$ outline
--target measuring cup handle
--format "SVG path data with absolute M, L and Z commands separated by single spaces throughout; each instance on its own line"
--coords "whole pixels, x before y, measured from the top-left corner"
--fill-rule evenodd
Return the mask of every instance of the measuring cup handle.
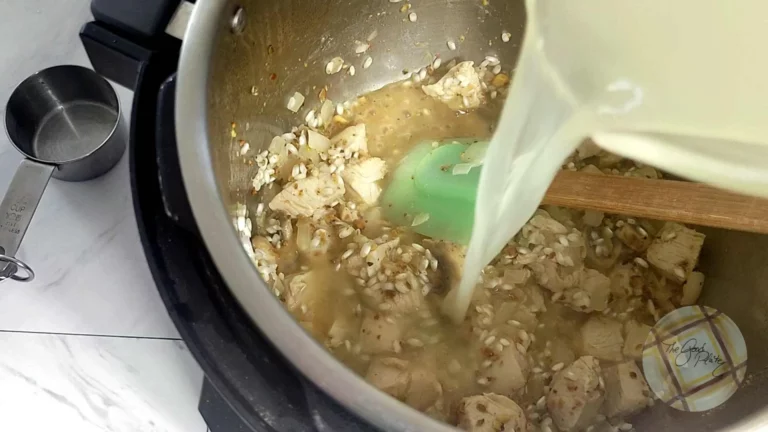
M 19 247 L 55 167 L 29 160 L 23 160 L 18 168 L 0 205 L 0 280 L 11 278 L 18 280 L 31 280 L 32 274 L 28 267 L 23 266 L 28 273 L 28 278 L 18 278 L 14 276 L 18 266 L 13 258 Z

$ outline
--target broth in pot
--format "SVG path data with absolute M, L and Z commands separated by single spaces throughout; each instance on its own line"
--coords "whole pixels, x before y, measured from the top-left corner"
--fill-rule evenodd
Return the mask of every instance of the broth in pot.
M 442 315 L 439 307 L 447 292 L 461 280 L 465 246 L 415 234 L 411 226 L 397 226 L 385 219 L 379 200 L 389 174 L 413 145 L 431 139 L 435 148 L 457 137 L 489 138 L 510 78 L 493 57 L 479 63 L 451 61 L 440 69 L 438 58 L 409 78 L 345 103 L 319 102 L 321 108 L 305 116 L 305 123 L 273 138 L 269 148 L 255 155 L 254 191 L 258 199 L 255 214 L 245 222 L 244 206 L 234 224 L 241 229 L 244 245 L 273 291 L 300 323 L 332 353 L 375 386 L 426 414 L 469 430 L 488 430 L 484 424 L 507 424 L 513 431 L 554 426 L 562 430 L 604 427 L 633 428 L 624 419 L 655 403 L 637 365 L 648 330 L 661 316 L 679 306 L 696 303 L 705 278 L 694 269 L 705 235 L 681 225 L 557 208 L 542 208 L 483 272 L 464 323 L 456 325 Z M 660 171 L 610 155 L 587 143 L 565 165 L 565 169 L 658 178 Z M 620 374 L 632 375 L 640 384 L 631 388 L 622 387 Z M 678 264 L 678 251 L 686 250 L 686 268 Z M 558 389 L 574 387 L 573 394 L 558 395 Z

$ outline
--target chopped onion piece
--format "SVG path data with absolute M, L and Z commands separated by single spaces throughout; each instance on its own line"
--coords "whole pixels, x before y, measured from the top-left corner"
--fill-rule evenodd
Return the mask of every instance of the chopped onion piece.
M 270 153 L 275 154 L 280 154 L 285 148 L 286 140 L 281 136 L 275 136 L 272 140 L 268 149 Z
M 430 217 L 431 216 L 427 213 L 420 213 L 416 215 L 415 216 L 411 225 L 412 226 L 417 226 L 422 224 L 428 221 Z
M 295 92 L 293 96 L 291 96 L 288 102 L 287 107 L 289 110 L 295 113 L 299 110 L 305 101 L 305 97 L 299 92 Z
M 332 119 L 335 111 L 335 107 L 334 103 L 330 100 L 326 99 L 324 103 L 322 104 L 318 118 L 321 119 L 323 125 L 330 125 Z
M 482 141 L 470 145 L 465 152 L 462 153 L 461 158 L 464 161 L 470 164 L 477 165 L 482 165 L 489 144 L 490 143 L 486 141 Z
M 304 161 L 310 161 L 315 164 L 319 162 L 320 158 L 318 152 L 307 145 L 300 147 L 298 154 L 299 158 Z
M 327 64 L 325 68 L 325 72 L 330 75 L 333 74 L 337 73 L 341 70 L 344 63 L 344 60 L 340 57 L 336 57 L 327 63 Z
M 326 137 L 319 133 L 312 130 L 308 130 L 308 146 L 312 149 L 320 152 L 328 150 L 330 147 L 330 140 Z
M 355 44 L 355 53 L 357 54 L 361 54 L 365 52 L 369 49 L 370 45 L 368 43 L 364 42 L 356 41 Z
M 452 170 L 452 175 L 465 175 L 469 173 L 473 167 L 478 166 L 479 165 L 468 163 L 463 163 L 459 164 L 455 164 Z

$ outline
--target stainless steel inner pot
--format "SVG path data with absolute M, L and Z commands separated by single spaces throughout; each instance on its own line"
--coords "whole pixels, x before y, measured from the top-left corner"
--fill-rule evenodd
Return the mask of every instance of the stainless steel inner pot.
M 230 212 L 235 203 L 248 197 L 252 172 L 237 155 L 239 147 L 230 137 L 231 122 L 249 126 L 244 138 L 254 146 L 266 149 L 272 137 L 301 122 L 322 86 L 329 85 L 328 96 L 338 102 L 403 78 L 403 70 L 415 70 L 427 64 L 434 54 L 440 53 L 444 61 L 455 58 L 479 61 L 489 54 L 497 55 L 506 67 L 515 63 L 526 16 L 521 0 L 421 0 L 412 4 L 412 10 L 419 19 L 412 23 L 400 9 L 406 2 L 353 0 L 316 2 L 311 0 L 255 1 L 198 0 L 185 36 L 179 68 L 176 125 L 183 176 L 194 213 L 205 242 L 228 285 L 256 324 L 298 369 L 345 406 L 384 430 L 452 430 L 378 391 L 333 358 L 298 325 L 266 287 L 243 250 L 232 227 Z M 659 404 L 632 420 L 638 431 L 679 430 L 757 430 L 768 426 L 768 390 L 764 389 L 768 359 L 768 290 L 765 283 L 768 273 L 768 236 L 704 229 L 708 236 L 700 262 L 707 278 L 701 302 L 725 312 L 740 326 L 749 350 L 747 382 L 727 403 L 705 414 L 683 413 Z M 337 55 L 357 66 L 357 75 L 325 75 L 325 64 Z M 374 59 L 371 68 L 362 70 L 363 57 L 354 54 L 354 40 L 365 41 L 374 30 L 378 33 L 368 53 Z M 286 109 L 287 100 L 296 90 L 307 96 L 307 102 L 297 116 Z M 236 13 L 241 6 L 246 25 L 242 34 L 233 30 L 233 21 L 241 23 L 243 16 Z M 500 36 L 503 29 L 513 34 L 509 43 L 502 43 Z M 449 38 L 456 41 L 459 49 L 450 52 L 446 43 Z

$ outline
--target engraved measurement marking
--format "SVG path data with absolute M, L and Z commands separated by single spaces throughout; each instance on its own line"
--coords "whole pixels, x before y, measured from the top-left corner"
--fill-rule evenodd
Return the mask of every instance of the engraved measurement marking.
M 8 211 L 5 212 L 5 216 L 3 220 L 0 224 L 0 228 L 5 231 L 12 234 L 20 234 L 22 229 L 18 226 L 25 214 L 24 213 L 28 206 L 26 197 L 23 197 L 10 205 Z

